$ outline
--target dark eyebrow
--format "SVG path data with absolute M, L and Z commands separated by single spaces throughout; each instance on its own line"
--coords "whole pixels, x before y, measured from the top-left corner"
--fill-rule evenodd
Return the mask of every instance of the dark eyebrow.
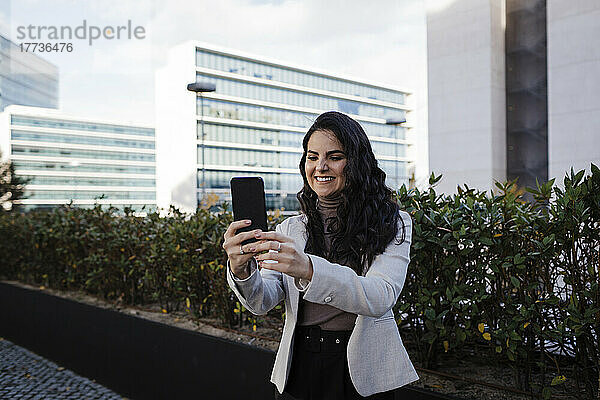
M 339 153 L 345 156 L 345 153 L 341 150 L 333 150 L 328 152 L 327 151 L 327 156 L 331 156 L 330 155 Z M 318 152 L 311 150 L 307 150 L 307 153 L 312 153 L 318 155 Z

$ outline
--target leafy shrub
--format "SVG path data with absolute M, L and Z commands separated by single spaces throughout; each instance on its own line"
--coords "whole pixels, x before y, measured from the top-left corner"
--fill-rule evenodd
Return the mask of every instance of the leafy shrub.
M 49 211 L 34 211 L 29 213 L 0 215 L 0 252 L 2 259 L 0 266 L 0 277 L 66 290 L 82 290 L 108 300 L 132 305 L 158 303 L 162 311 L 185 310 L 198 317 L 215 317 L 229 325 L 255 318 L 248 313 L 235 313 L 236 301 L 223 276 L 226 259 L 222 246 L 224 232 L 232 220 L 231 212 L 224 212 L 225 203 L 215 212 L 200 208 L 194 215 L 186 215 L 173 208 L 162 218 L 157 211 L 144 217 L 136 216 L 130 208 L 123 213 L 114 208 L 104 209 L 99 205 L 92 209 L 58 207 Z M 268 217 L 270 227 L 281 221 L 280 212 Z
M 497 362 L 507 361 L 513 368 L 520 387 L 550 397 L 552 389 L 570 379 L 580 398 L 593 398 L 598 391 L 600 364 L 600 291 L 599 286 L 600 254 L 600 170 L 593 164 L 590 175 L 584 177 L 584 171 L 572 172 L 563 180 L 563 188 L 554 187 L 554 181 L 540 184 L 534 189 L 528 189 L 535 201 L 526 201 L 514 182 L 497 185 L 497 192 L 488 194 L 463 186 L 452 196 L 437 194 L 433 188 L 426 191 L 399 189 L 397 196 L 402 208 L 412 214 L 414 223 L 411 262 L 404 289 L 396 306 L 399 328 L 417 344 L 416 356 L 425 367 L 436 368 L 442 354 L 474 351 Z M 429 182 L 433 186 L 440 178 L 432 175 Z

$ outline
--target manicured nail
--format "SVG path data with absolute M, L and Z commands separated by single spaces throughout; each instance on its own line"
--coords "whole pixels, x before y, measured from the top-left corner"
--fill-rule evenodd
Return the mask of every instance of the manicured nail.
M 244 223 L 248 225 L 251 224 L 251 220 L 245 220 Z

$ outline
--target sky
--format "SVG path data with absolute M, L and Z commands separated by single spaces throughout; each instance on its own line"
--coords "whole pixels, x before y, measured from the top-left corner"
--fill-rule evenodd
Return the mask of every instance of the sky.
M 43 57 L 58 66 L 60 75 L 59 106 L 66 113 L 105 119 L 113 119 L 150 124 L 154 124 L 154 72 L 163 65 L 169 48 L 187 40 L 196 40 L 300 65 L 399 87 L 413 92 L 414 122 L 420 128 L 418 153 L 425 157 L 426 141 L 426 50 L 425 7 L 422 0 L 380 0 L 369 2 L 361 0 L 222 0 L 172 1 L 144 0 L 0 0 L 0 31 L 17 43 L 32 39 L 17 39 L 19 26 L 69 26 L 74 29 L 84 23 L 100 27 L 126 25 L 130 19 L 133 27 L 140 26 L 144 28 L 144 39 L 99 39 L 89 45 L 87 40 L 70 40 L 73 44 L 73 52 L 44 53 Z

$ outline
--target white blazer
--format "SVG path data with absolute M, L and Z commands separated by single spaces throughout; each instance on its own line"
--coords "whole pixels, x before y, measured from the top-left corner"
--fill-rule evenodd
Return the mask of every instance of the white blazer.
M 290 371 L 295 328 L 297 321 L 299 291 L 303 290 L 305 300 L 321 304 L 327 304 L 358 315 L 347 348 L 347 355 L 350 377 L 358 393 L 363 396 L 394 389 L 419 379 L 401 340 L 392 309 L 396 302 L 403 287 L 409 262 L 412 227 L 411 219 L 408 213 L 400 211 L 406 229 L 404 242 L 398 246 L 395 239 L 388 245 L 384 253 L 377 256 L 365 276 L 359 276 L 351 268 L 330 262 L 321 257 L 310 255 L 313 266 L 313 276 L 309 285 L 304 288 L 291 276 L 272 270 L 262 269 L 257 273 L 256 262 L 251 263 L 251 276 L 242 280 L 236 278 L 227 265 L 227 281 L 241 303 L 255 315 L 263 315 L 285 299 L 285 322 L 271 377 L 279 392 L 283 393 Z M 291 237 L 300 249 L 304 249 L 306 244 L 305 215 L 289 217 L 276 227 L 276 231 Z M 399 225 L 399 238 L 401 233 Z

